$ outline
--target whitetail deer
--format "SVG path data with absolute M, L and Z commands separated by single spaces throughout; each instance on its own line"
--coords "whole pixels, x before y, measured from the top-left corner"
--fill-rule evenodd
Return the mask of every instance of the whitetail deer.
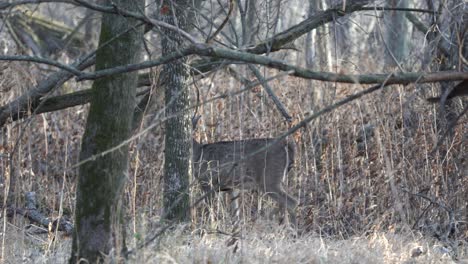
M 457 84 L 450 92 L 446 97 L 444 100 L 448 100 L 455 97 L 462 96 L 467 96 L 468 94 L 468 79 Z M 431 103 L 435 103 L 440 102 L 443 96 L 442 94 L 441 96 L 428 98 L 426 100 Z
M 204 192 L 213 193 L 213 188 L 217 191 L 226 191 L 234 189 L 239 189 L 243 190 L 252 189 L 258 189 L 264 192 L 278 203 L 279 209 L 285 212 L 286 209 L 289 214 L 292 224 L 296 224 L 295 210 L 298 202 L 284 190 L 282 184 L 284 178 L 292 167 L 294 159 L 294 145 L 285 140 L 281 140 L 275 143 L 276 139 L 270 138 L 264 138 L 262 139 L 255 139 L 219 142 L 207 144 L 201 144 L 193 139 L 193 150 L 194 172 L 200 183 Z

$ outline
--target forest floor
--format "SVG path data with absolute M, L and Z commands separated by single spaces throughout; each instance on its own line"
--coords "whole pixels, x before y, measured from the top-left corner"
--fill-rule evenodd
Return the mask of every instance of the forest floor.
M 238 243 L 236 253 L 233 246 L 226 245 L 230 237 L 222 232 L 213 232 L 181 226 L 167 232 L 155 242 L 142 249 L 135 251 L 126 262 L 131 263 L 406 263 L 468 263 L 468 247 L 459 247 L 459 252 L 453 252 L 439 242 L 417 234 L 409 232 L 405 234 L 392 232 L 368 234 L 364 236 L 356 236 L 348 239 L 326 238 L 317 234 L 309 234 L 295 235 L 296 232 L 273 223 L 265 223 L 244 226 L 242 238 Z M 5 239 L 2 250 L 4 263 L 66 263 L 70 255 L 71 243 L 71 237 L 56 236 L 54 240 L 48 234 L 34 235 L 30 231 L 7 224 Z M 133 249 L 137 241 L 135 234 L 133 241 L 128 242 L 129 249 Z M 113 263 L 113 258 L 106 258 L 106 263 Z

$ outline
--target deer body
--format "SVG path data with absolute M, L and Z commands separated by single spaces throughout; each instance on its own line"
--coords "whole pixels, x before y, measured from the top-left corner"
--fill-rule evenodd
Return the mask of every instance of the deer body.
M 194 174 L 199 180 L 203 190 L 210 193 L 213 188 L 217 191 L 225 191 L 235 189 L 240 189 L 244 190 L 253 189 L 257 189 L 263 191 L 278 203 L 280 210 L 286 209 L 289 213 L 292 220 L 295 224 L 295 209 L 297 205 L 297 201 L 284 190 L 282 184 L 284 178 L 292 167 L 294 159 L 294 145 L 284 140 L 272 144 L 277 139 L 267 138 L 255 139 L 219 142 L 207 144 L 201 144 L 193 140 L 193 147 Z

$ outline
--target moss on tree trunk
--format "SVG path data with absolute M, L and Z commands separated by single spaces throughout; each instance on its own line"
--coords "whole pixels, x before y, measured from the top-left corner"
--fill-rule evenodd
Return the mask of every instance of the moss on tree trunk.
M 137 72 L 132 72 L 99 79 L 93 83 L 91 104 L 81 148 L 80 161 L 88 160 L 80 166 L 76 200 L 75 227 L 70 263 L 75 263 L 84 257 L 90 264 L 100 260 L 102 253 L 107 254 L 114 247 L 118 253 L 125 247 L 121 218 L 122 214 L 121 196 L 128 170 L 129 157 L 127 144 L 104 155 L 97 155 L 116 147 L 130 136 L 132 120 L 135 106 L 135 94 L 137 82 Z M 140 57 L 140 50 L 143 33 L 143 28 L 132 29 L 127 33 L 117 38 L 108 47 L 98 50 L 96 60 L 96 71 L 117 66 L 138 62 Z M 110 40 L 119 34 L 135 26 L 137 21 L 118 15 L 103 14 L 100 38 L 100 45 Z M 120 8 L 135 11 L 143 10 L 144 1 L 140 0 L 132 1 L 114 0 L 107 1 L 107 5 L 114 4 Z

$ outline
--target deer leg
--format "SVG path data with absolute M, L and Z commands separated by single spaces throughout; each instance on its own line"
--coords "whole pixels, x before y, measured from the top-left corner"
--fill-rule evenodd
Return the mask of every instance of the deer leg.
M 238 221 L 240 218 L 240 208 L 239 206 L 240 192 L 239 190 L 233 189 L 230 193 L 230 206 L 231 214 L 234 220 L 234 221 Z
M 296 216 L 295 211 L 296 208 L 298 203 L 297 200 L 288 194 L 279 186 L 272 186 L 266 190 L 267 195 L 269 196 L 277 202 L 279 207 L 279 210 L 286 215 L 289 214 L 290 223 L 296 226 L 297 224 Z
M 233 247 L 234 248 L 234 252 L 237 250 L 239 239 L 241 232 L 241 223 L 239 201 L 241 192 L 238 190 L 234 189 L 230 191 L 230 202 L 232 221 L 232 225 L 233 225 L 231 233 L 232 233 L 231 237 L 226 241 L 226 245 L 229 247 Z
M 216 197 L 216 193 L 227 191 L 231 193 L 232 189 L 228 186 L 223 185 L 223 182 L 220 176 L 218 171 L 216 169 L 212 169 L 209 165 L 205 172 L 205 179 L 201 182 L 202 188 L 205 194 L 205 202 L 208 208 L 209 217 L 212 223 L 215 223 L 217 219 L 219 214 L 218 214 L 221 207 L 215 204 L 219 202 L 220 196 Z M 238 201 L 234 201 L 235 204 Z
M 201 181 L 200 183 L 202 192 L 203 194 L 201 198 L 200 199 L 200 203 L 203 199 L 205 203 L 205 205 L 201 207 L 203 212 L 202 214 L 203 218 L 208 219 L 213 216 L 212 212 L 214 207 L 213 205 L 214 203 L 213 202 L 215 198 L 215 192 L 213 188 L 209 185 L 209 183 Z
M 219 180 L 219 176 L 217 172 L 213 167 L 213 163 L 214 162 L 210 161 L 209 162 L 201 163 L 203 164 L 201 172 L 202 178 L 201 177 L 201 182 L 202 190 L 204 191 L 205 195 L 205 201 L 211 211 L 213 210 L 215 201 L 215 193 L 220 191 Z
M 206 185 L 202 185 L 202 190 L 204 194 L 204 200 L 206 204 L 208 207 L 212 207 L 213 202 L 215 198 L 215 189 L 214 189 L 210 186 Z

